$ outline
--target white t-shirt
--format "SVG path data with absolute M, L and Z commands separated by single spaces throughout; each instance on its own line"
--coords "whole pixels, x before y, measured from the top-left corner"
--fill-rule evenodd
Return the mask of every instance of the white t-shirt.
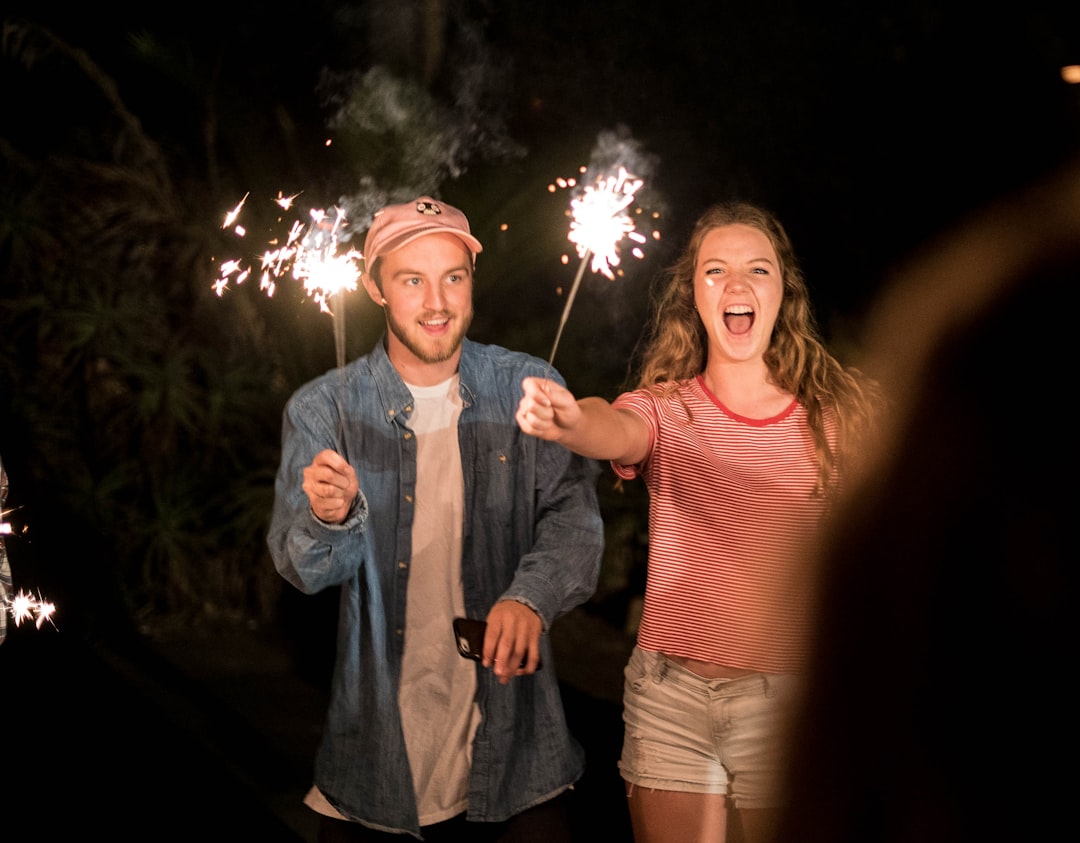
M 403 731 L 417 798 L 420 825 L 426 826 L 452 818 L 466 810 L 472 739 L 479 721 L 479 707 L 475 704 L 476 676 L 474 663 L 458 655 L 452 627 L 453 617 L 465 616 L 461 569 L 464 504 L 464 487 L 457 428 L 462 406 L 459 390 L 459 377 L 428 387 L 406 384 L 414 398 L 414 410 L 408 421 L 417 443 L 417 477 L 406 617 L 406 633 L 399 698 Z M 309 807 L 328 816 L 344 819 L 314 786 L 304 800 Z
M 448 819 L 466 810 L 472 739 L 480 714 L 475 704 L 476 676 L 474 663 L 459 656 L 452 630 L 452 618 L 465 615 L 461 569 L 464 504 L 464 484 L 458 439 L 458 421 L 462 407 L 457 376 L 428 388 L 406 384 L 414 397 L 414 410 L 408 421 L 417 438 L 417 477 L 406 617 L 406 633 L 399 700 L 405 739 L 418 801 L 420 825 L 428 825 Z

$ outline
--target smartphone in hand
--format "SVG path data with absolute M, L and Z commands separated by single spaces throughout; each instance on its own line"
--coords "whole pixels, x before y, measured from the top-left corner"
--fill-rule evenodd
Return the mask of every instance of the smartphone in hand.
M 485 621 L 460 617 L 453 620 L 453 629 L 458 651 L 461 656 L 478 662 L 482 662 L 483 643 L 487 625 Z M 520 667 L 524 668 L 527 664 L 523 661 Z M 542 664 L 538 663 L 537 670 L 541 668 Z

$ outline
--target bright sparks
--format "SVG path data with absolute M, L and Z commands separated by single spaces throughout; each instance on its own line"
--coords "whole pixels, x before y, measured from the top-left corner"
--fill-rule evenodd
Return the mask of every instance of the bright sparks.
M 39 630 L 45 622 L 53 623 L 52 618 L 56 610 L 55 605 L 39 598 L 35 598 L 25 592 L 21 591 L 15 595 L 7 609 L 13 619 L 15 626 L 19 626 L 23 621 L 32 621 Z
M 226 214 L 222 227 L 223 229 L 227 229 L 235 223 L 238 218 L 243 207 L 247 199 L 250 194 L 248 192 L 240 201 L 234 209 Z
M 639 243 L 647 241 L 638 231 L 626 209 L 632 204 L 636 192 L 643 185 L 643 180 L 628 174 L 624 168 L 620 168 L 618 174 L 601 179 L 594 185 L 586 186 L 582 195 L 571 201 L 572 219 L 568 239 L 576 245 L 578 256 L 584 260 L 591 255 L 591 270 L 614 280 L 613 267 L 620 265 L 618 246 L 624 236 Z
M 56 611 L 55 605 L 51 602 L 41 599 L 40 595 L 36 598 L 22 590 L 12 596 L 10 577 L 6 583 L 0 583 L 0 612 L 9 615 L 13 620 L 15 626 L 19 626 L 25 621 L 32 621 L 39 630 L 46 621 L 54 626 L 53 617 Z M 25 535 L 27 531 L 25 524 L 18 533 L 13 529 L 13 525 L 4 519 L 18 508 L 0 510 L 0 556 L 4 552 L 3 542 L 5 537 L 16 537 Z
M 358 262 L 362 257 L 360 252 L 351 249 L 338 255 L 338 240 L 345 223 L 344 210 L 335 208 L 331 215 L 322 209 L 310 209 L 308 222 L 294 221 L 286 237 L 285 245 L 264 251 L 261 258 L 260 289 L 273 297 L 279 278 L 290 277 L 301 282 L 308 296 L 318 303 L 322 311 L 332 315 L 329 302 L 338 294 L 357 289 L 360 273 Z M 221 263 L 219 276 L 212 286 L 220 298 L 230 284 L 241 285 L 253 270 L 244 260 L 230 259 Z M 247 195 L 226 216 L 223 228 L 228 228 L 235 223 L 247 199 Z M 275 202 L 282 210 L 290 210 L 299 193 L 288 197 L 279 192 Z M 243 237 L 243 230 L 237 225 L 236 232 Z

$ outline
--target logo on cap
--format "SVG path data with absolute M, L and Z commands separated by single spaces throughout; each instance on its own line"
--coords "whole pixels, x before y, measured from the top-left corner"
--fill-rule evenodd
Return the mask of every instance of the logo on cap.
M 418 201 L 416 207 L 417 211 L 420 213 L 430 215 L 440 215 L 442 212 L 441 208 L 434 202 Z

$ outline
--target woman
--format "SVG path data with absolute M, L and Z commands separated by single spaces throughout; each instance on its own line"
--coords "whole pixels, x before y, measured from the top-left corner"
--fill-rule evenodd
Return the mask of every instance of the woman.
M 516 420 L 526 432 L 592 458 L 609 460 L 620 479 L 642 476 L 650 493 L 648 574 L 637 643 L 625 671 L 624 704 L 625 736 L 620 765 L 636 841 L 725 841 L 729 800 L 739 809 L 746 840 L 765 840 L 780 759 L 773 738 L 795 693 L 806 647 L 810 592 L 805 550 L 835 491 L 844 458 L 866 433 L 872 417 L 875 391 L 829 353 L 818 335 L 806 287 L 788 235 L 770 212 L 745 202 L 728 202 L 712 207 L 697 221 L 687 248 L 671 269 L 657 299 L 637 387 L 610 403 L 598 397 L 579 399 L 552 381 L 526 378 Z

